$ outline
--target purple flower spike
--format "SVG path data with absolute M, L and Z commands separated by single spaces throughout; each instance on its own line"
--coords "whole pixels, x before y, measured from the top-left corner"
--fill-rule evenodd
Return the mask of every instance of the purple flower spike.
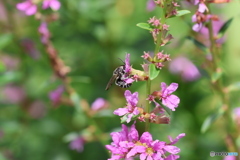
M 140 113 L 137 106 L 138 100 L 138 92 L 136 92 L 132 94 L 131 93 L 129 90 L 126 90 L 124 94 L 127 102 L 127 106 L 124 108 L 120 108 L 116 109 L 113 113 L 116 115 L 120 116 L 127 115 L 127 119 L 126 122 L 128 123 L 130 122 L 132 117 L 139 114 Z
M 131 69 L 130 62 L 130 55 L 131 54 L 127 53 L 125 59 L 125 73 L 130 73 Z
M 70 142 L 69 146 L 72 150 L 76 150 L 78 152 L 82 152 L 84 148 L 84 141 L 83 137 L 79 136 L 81 137 L 78 137 L 72 141 Z
M 31 16 L 29 15 L 34 15 L 37 11 L 37 5 L 32 2 L 31 0 L 27 0 L 27 1 L 20 3 L 17 4 L 16 7 L 18 10 L 23 11 L 24 11 L 26 15 Z
M 180 101 L 180 99 L 175 95 L 171 95 L 171 93 L 173 93 L 178 88 L 178 84 L 176 83 L 172 83 L 168 86 L 167 87 L 166 83 L 162 82 L 161 85 L 162 91 L 161 89 L 162 94 L 161 96 L 163 105 L 167 106 L 169 108 L 173 111 L 175 111 L 175 108 L 179 106 L 178 105 Z
M 175 160 L 179 158 L 180 156 L 175 154 L 180 153 L 180 149 L 177 147 L 162 141 L 157 140 L 153 140 L 152 135 L 148 132 L 144 132 L 140 138 L 138 132 L 135 127 L 135 124 L 133 124 L 128 132 L 126 125 L 122 125 L 122 131 L 118 132 L 115 132 L 111 133 L 112 138 L 113 142 L 112 141 L 111 145 L 106 145 L 106 147 L 112 154 L 111 158 L 107 160 L 118 160 L 122 159 L 129 160 L 132 158 L 136 158 L 138 157 L 142 160 Z M 164 156 L 169 153 L 171 154 L 167 157 Z M 180 138 L 183 136 L 178 136 L 178 140 Z

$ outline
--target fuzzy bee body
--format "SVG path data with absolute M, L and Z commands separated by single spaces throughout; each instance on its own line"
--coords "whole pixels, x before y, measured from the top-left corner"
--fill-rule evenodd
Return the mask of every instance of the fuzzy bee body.
M 107 85 L 105 90 L 108 90 L 111 86 L 115 79 L 115 84 L 120 87 L 123 88 L 127 88 L 131 86 L 133 84 L 131 83 L 126 83 L 125 81 L 128 77 L 127 75 L 126 77 L 125 66 L 126 65 L 122 65 L 118 67 L 113 71 L 113 75 L 109 81 Z

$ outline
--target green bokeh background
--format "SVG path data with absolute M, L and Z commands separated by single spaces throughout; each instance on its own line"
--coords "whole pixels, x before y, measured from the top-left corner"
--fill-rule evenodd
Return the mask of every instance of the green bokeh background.
M 28 17 L 16 10 L 15 6 L 19 1 L 10 0 L 8 1 L 0 1 L 1 10 L 0 27 L 0 56 L 8 55 L 17 58 L 20 63 L 19 67 L 12 71 L 6 70 L 1 61 L 1 68 L 0 84 L 1 90 L 9 84 L 20 86 L 25 90 L 27 97 L 27 102 L 23 104 L 6 103 L 2 92 L 0 99 L 0 130 L 3 134 L 0 138 L 0 160 L 73 160 L 77 159 L 84 160 L 106 160 L 109 156 L 104 146 L 98 140 L 84 144 L 84 151 L 80 153 L 69 149 L 69 143 L 63 140 L 66 135 L 73 132 L 80 132 L 87 127 L 88 122 L 73 107 L 66 105 L 60 105 L 55 109 L 48 97 L 48 93 L 56 88 L 62 82 L 53 77 L 53 72 L 48 58 L 43 46 L 40 42 L 40 37 L 37 31 L 40 22 L 35 20 L 34 16 Z M 61 0 L 62 7 L 59 11 L 60 19 L 48 25 L 52 35 L 52 41 L 66 65 L 72 69 L 69 75 L 72 87 L 76 90 L 79 96 L 90 104 L 98 97 L 102 97 L 109 101 L 111 113 L 114 109 L 125 106 L 124 89 L 113 85 L 109 91 L 105 91 L 106 85 L 111 76 L 114 69 L 123 63 L 118 58 L 124 59 L 126 53 L 131 53 L 131 63 L 135 69 L 141 69 L 143 51 L 153 51 L 155 47 L 151 36 L 148 31 L 138 28 L 135 24 L 145 22 L 151 17 L 160 13 L 157 9 L 151 12 L 146 10 L 147 1 L 131 0 Z M 167 135 L 174 137 L 181 133 L 186 133 L 186 137 L 182 138 L 176 145 L 181 149 L 180 155 L 182 160 L 214 160 L 223 159 L 223 157 L 209 157 L 210 151 L 227 151 L 224 141 L 225 132 L 223 127 L 226 122 L 221 118 L 204 134 L 200 132 L 201 125 L 207 116 L 215 111 L 218 100 L 212 91 L 209 84 L 209 77 L 202 67 L 204 55 L 193 43 L 185 38 L 188 34 L 194 37 L 195 33 L 191 29 L 191 17 L 197 8 L 185 4 L 183 9 L 191 10 L 191 14 L 185 16 L 166 20 L 170 27 L 170 32 L 174 37 L 171 44 L 163 48 L 172 58 L 182 55 L 187 56 L 201 71 L 201 78 L 193 82 L 184 82 L 179 75 L 173 75 L 169 72 L 167 64 L 162 70 L 159 76 L 152 83 L 152 90 L 158 90 L 161 82 L 169 84 L 173 82 L 179 83 L 179 89 L 174 93 L 180 97 L 181 102 L 176 111 L 172 113 L 171 125 L 162 125 L 152 124 L 151 129 L 154 139 L 168 141 Z M 228 30 L 225 43 L 222 47 L 223 54 L 224 84 L 228 85 L 239 80 L 240 72 L 240 49 L 239 40 L 240 34 L 239 30 L 240 22 L 239 1 L 232 1 L 231 3 L 211 6 L 214 13 L 219 14 L 223 22 L 234 16 L 234 20 Z M 120 121 L 118 116 L 108 114 L 108 116 L 95 118 L 102 131 L 108 133 L 120 127 Z M 20 46 L 21 39 L 32 39 L 40 53 L 40 59 L 32 59 Z M 34 101 L 41 101 L 45 107 L 45 114 L 40 118 L 32 118 L 25 109 Z M 133 92 L 138 90 L 140 99 L 139 105 L 145 106 L 145 82 L 137 82 L 129 89 Z M 239 92 L 231 93 L 232 108 L 240 106 Z M 49 14 L 52 10 L 46 10 L 43 14 Z M 69 96 L 65 92 L 64 97 Z

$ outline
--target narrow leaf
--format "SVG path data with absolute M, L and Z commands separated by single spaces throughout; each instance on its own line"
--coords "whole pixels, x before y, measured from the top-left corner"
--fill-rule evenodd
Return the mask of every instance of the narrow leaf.
M 206 53 L 206 54 L 210 52 L 208 48 L 203 44 L 192 37 L 188 36 L 187 39 L 191 40 L 199 49 Z
M 150 80 L 152 80 L 156 78 L 160 72 L 160 70 L 156 68 L 154 64 L 150 64 L 149 68 L 149 72 Z
M 224 110 L 223 112 L 222 108 L 219 108 L 217 112 L 215 112 L 207 117 L 204 121 L 201 128 L 201 132 L 204 133 L 208 130 L 211 125 L 219 118 L 221 117 L 222 114 L 223 116 Z
M 220 29 L 218 33 L 218 37 L 220 38 L 223 37 L 224 34 L 229 27 L 233 20 L 233 17 L 231 18 L 225 22 L 221 28 Z
M 189 10 L 181 10 L 177 11 L 177 14 L 170 17 L 168 18 L 178 17 L 191 13 Z
M 138 23 L 137 26 L 143 29 L 149 30 L 152 31 L 153 30 L 150 25 L 151 24 L 145 23 Z
M 180 10 L 178 11 L 177 12 L 177 16 L 176 14 L 177 17 L 182 16 L 186 14 L 192 13 L 188 10 Z

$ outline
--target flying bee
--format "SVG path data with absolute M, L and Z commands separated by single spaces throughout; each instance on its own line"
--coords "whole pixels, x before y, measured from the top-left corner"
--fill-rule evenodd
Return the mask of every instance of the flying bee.
M 131 83 L 126 83 L 125 81 L 128 77 L 127 75 L 126 77 L 125 66 L 126 65 L 122 65 L 118 67 L 113 71 L 113 75 L 109 81 L 107 85 L 105 90 L 108 90 L 111 86 L 115 79 L 115 84 L 120 87 L 123 88 L 127 88 L 131 86 L 133 84 Z

